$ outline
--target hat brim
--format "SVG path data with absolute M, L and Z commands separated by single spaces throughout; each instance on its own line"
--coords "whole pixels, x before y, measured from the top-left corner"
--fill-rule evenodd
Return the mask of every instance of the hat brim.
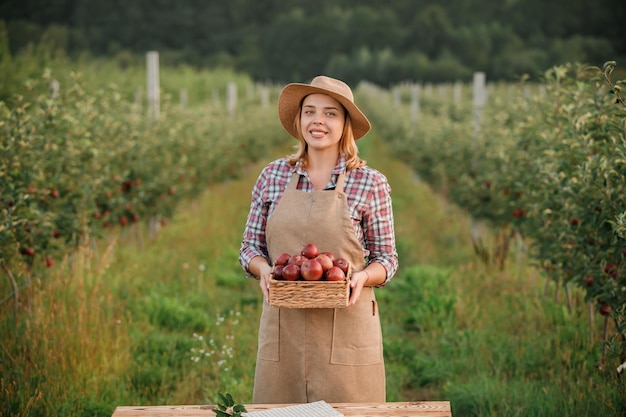
M 300 110 L 302 100 L 308 95 L 318 93 L 330 96 L 337 100 L 347 111 L 351 119 L 352 127 L 355 141 L 361 138 L 371 129 L 371 124 L 364 114 L 354 103 L 344 96 L 323 88 L 312 86 L 308 84 L 292 83 L 284 87 L 280 94 L 278 102 L 278 112 L 281 123 L 287 132 L 296 139 L 297 134 L 294 121 Z

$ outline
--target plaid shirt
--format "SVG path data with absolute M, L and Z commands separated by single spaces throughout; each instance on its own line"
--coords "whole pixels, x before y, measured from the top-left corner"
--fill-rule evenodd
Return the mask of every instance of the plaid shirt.
M 365 166 L 358 169 L 346 172 L 344 187 L 351 216 L 357 237 L 363 248 L 364 257 L 367 263 L 378 262 L 387 270 L 386 281 L 379 286 L 384 286 L 394 275 L 398 267 L 398 257 L 395 244 L 394 219 L 390 194 L 391 189 L 385 176 L 375 169 Z M 291 176 L 295 170 L 302 176 L 297 189 L 312 192 L 314 188 L 305 169 L 298 163 L 294 168 L 289 165 L 286 158 L 281 158 L 270 163 L 262 170 L 252 191 L 251 204 L 243 236 L 239 260 L 249 277 L 248 265 L 255 256 L 262 256 L 269 259 L 265 233 L 267 220 L 277 206 Z M 339 174 L 345 171 L 346 165 L 345 157 L 341 156 L 332 173 L 330 183 L 326 185 L 326 190 L 334 189 Z

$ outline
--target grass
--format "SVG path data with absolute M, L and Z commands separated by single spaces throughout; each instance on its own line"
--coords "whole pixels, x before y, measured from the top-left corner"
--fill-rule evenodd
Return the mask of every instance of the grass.
M 251 402 L 260 294 L 256 281 L 245 279 L 237 261 L 239 243 L 248 208 L 251 187 L 263 163 L 243 169 L 242 179 L 212 186 L 194 201 L 182 202 L 174 220 L 152 240 L 146 229 L 126 229 L 76 253 L 35 281 L 22 295 L 18 323 L 13 326 L 11 305 L 2 305 L 0 328 L 0 416 L 110 416 L 117 405 L 200 404 L 217 402 L 217 392 L 230 392 L 237 402 Z M 519 243 L 502 271 L 479 262 L 469 240 L 471 220 L 419 181 L 407 167 L 390 158 L 381 139 L 374 134 L 362 142 L 362 152 L 370 164 L 388 176 L 393 192 L 397 239 L 401 265 L 397 275 L 387 287 L 378 291 L 384 330 L 389 401 L 450 400 L 454 416 L 622 416 L 626 411 L 624 382 L 613 373 L 615 360 L 602 361 L 601 329 L 603 324 L 596 316 L 594 341 L 589 340 L 585 301 L 573 292 L 571 310 L 564 300 L 554 301 L 554 287 L 544 294 L 544 279 L 525 261 L 523 247 Z M 482 228 L 485 243 L 493 242 L 489 229 Z

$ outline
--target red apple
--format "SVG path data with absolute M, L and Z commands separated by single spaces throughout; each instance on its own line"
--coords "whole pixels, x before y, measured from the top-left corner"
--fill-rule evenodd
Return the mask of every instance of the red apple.
M 301 251 L 301 255 L 307 258 L 308 259 L 312 259 L 316 257 L 319 253 L 318 249 L 316 245 L 312 243 L 309 243 L 305 245 Z
M 282 265 L 282 266 L 286 265 L 291 257 L 291 255 L 287 253 L 281 253 L 277 258 L 275 262 L 275 265 Z
M 278 280 L 282 280 L 283 278 L 282 272 L 284 268 L 284 265 L 275 265 L 273 272 L 273 275 L 274 279 Z
M 349 262 L 344 258 L 336 258 L 333 262 L 334 265 L 337 266 L 346 274 L 348 273 L 349 266 Z
M 35 249 L 31 247 L 27 247 L 29 248 L 20 248 L 20 253 L 23 255 L 31 257 L 34 257 L 35 253 Z
M 607 305 L 608 304 L 603 304 L 600 308 L 599 310 L 600 314 L 606 316 L 610 315 L 610 314 L 612 310 L 611 306 Z
M 322 254 L 327 256 L 332 260 L 330 261 L 334 261 L 335 257 L 333 253 L 328 251 L 323 251 L 325 252 L 320 252 L 320 256 Z
M 328 256 L 322 253 L 318 255 L 315 259 L 320 263 L 324 272 L 325 272 L 334 266 L 332 259 Z
M 300 267 L 302 264 L 307 258 L 300 254 L 298 254 L 290 257 L 288 264 L 295 264 Z
M 315 259 L 308 259 L 301 265 L 300 272 L 304 280 L 311 281 L 317 281 L 321 279 L 323 275 L 324 271 L 321 264 Z
M 328 270 L 325 274 L 325 279 L 328 281 L 343 281 L 346 279 L 346 275 L 341 268 L 337 266 L 333 266 L 332 268 Z
M 612 263 L 607 263 L 604 268 L 604 272 L 608 274 L 611 278 L 616 279 L 618 274 L 618 267 L 616 264 Z
M 299 280 L 301 276 L 300 271 L 300 266 L 294 263 L 292 263 L 287 265 L 283 267 L 282 275 L 285 280 L 291 281 L 295 281 Z
M 593 275 L 589 274 L 586 274 L 583 278 L 583 283 L 588 287 L 592 286 L 594 282 L 594 278 Z

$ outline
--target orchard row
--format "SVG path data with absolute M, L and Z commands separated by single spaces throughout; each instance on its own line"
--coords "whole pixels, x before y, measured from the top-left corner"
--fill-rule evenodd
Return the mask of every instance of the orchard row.
M 485 107 L 472 107 L 472 99 L 455 103 L 438 101 L 423 103 L 419 117 L 411 124 L 409 104 L 382 106 L 387 93 L 370 86 L 361 91 L 367 111 L 384 136 L 390 140 L 397 156 L 411 165 L 419 177 L 459 206 L 468 211 L 475 220 L 487 222 L 499 233 L 498 246 L 492 249 L 486 247 L 480 236 L 474 236 L 474 247 L 484 260 L 504 268 L 507 250 L 514 240 L 526 242 L 532 259 L 548 278 L 567 288 L 573 285 L 581 288 L 600 313 L 615 320 L 618 329 L 626 328 L 626 110 L 621 92 L 622 83 L 610 80 L 614 63 L 606 63 L 603 69 L 570 65 L 553 68 L 545 73 L 545 86 L 536 94 L 524 94 L 529 88 L 509 86 L 490 88 Z M 626 335 L 620 333 L 619 340 L 623 343 Z
M 115 86 L 88 92 L 77 76 L 56 98 L 50 98 L 48 94 L 49 79 L 28 83 L 21 94 L 15 97 L 10 106 L 0 102 L 0 148 L 3 156 L 0 160 L 0 262 L 4 267 L 18 271 L 23 267 L 51 267 L 66 253 L 112 227 L 126 227 L 139 222 L 165 222 L 181 200 L 192 198 L 210 183 L 223 181 L 238 174 L 238 170 L 256 158 L 262 158 L 283 136 L 275 119 L 274 108 L 242 104 L 235 115 L 211 107 L 182 109 L 165 99 L 161 106 L 161 114 L 158 120 L 151 120 L 137 104 L 123 99 L 123 95 Z

